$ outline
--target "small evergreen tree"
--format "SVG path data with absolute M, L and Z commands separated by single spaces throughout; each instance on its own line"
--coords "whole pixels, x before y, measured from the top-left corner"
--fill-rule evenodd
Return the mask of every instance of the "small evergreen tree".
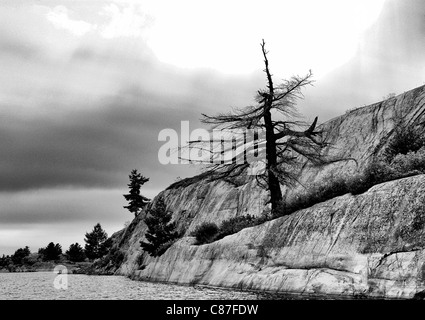
M 108 238 L 101 244 L 100 249 L 100 256 L 103 256 L 109 253 L 109 252 L 112 247 L 113 243 L 112 238 Z
M 134 214 L 136 218 L 140 212 L 151 200 L 140 194 L 140 187 L 145 183 L 149 181 L 149 178 L 147 178 L 138 173 L 137 169 L 133 169 L 129 176 L 130 182 L 128 185 L 129 189 L 130 189 L 128 194 L 123 195 L 130 205 L 124 207 Z
M 98 222 L 90 233 L 86 233 L 84 241 L 86 242 L 85 249 L 86 256 L 90 259 L 96 259 L 101 257 L 107 253 L 107 249 L 104 243 L 108 240 L 108 236 L 101 226 Z
M 148 227 L 148 230 L 145 236 L 148 241 L 147 243 L 142 241 L 140 243 L 142 248 L 149 253 L 153 257 L 162 255 L 168 248 L 172 243 L 179 236 L 176 230 L 176 226 L 174 222 L 170 222 L 172 218 L 172 213 L 166 211 L 166 207 L 164 201 L 161 196 L 157 201 L 155 207 L 149 210 L 148 215 L 144 220 L 144 221 Z
M 0 269 L 3 268 L 7 268 L 11 262 L 11 258 L 8 254 L 7 256 L 3 254 L 2 258 L 0 258 Z
M 12 255 L 11 259 L 14 264 L 17 265 L 23 264 L 23 259 L 28 256 L 29 256 L 31 252 L 30 251 L 28 246 L 25 246 L 25 248 L 21 248 L 15 251 L 16 252 Z
M 85 260 L 86 256 L 84 250 L 80 245 L 79 243 L 74 243 L 76 244 L 71 244 L 69 248 L 66 252 L 66 254 L 69 260 L 75 262 L 80 262 Z
M 62 254 L 62 249 L 60 244 L 59 243 L 55 244 L 52 242 L 50 242 L 47 246 L 47 247 L 42 250 L 41 249 L 42 256 L 44 261 L 57 260 L 59 259 L 61 254 Z

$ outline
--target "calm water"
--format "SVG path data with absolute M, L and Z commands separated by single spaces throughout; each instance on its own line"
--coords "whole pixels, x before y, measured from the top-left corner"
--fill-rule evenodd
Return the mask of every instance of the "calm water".
M 92 276 L 72 274 L 66 275 L 58 275 L 52 272 L 34 272 L 30 273 L 0 273 L 0 300 L 41 300 L 45 299 L 50 300 L 90 300 L 94 299 L 99 300 L 105 299 L 138 300 L 149 300 L 153 299 L 158 300 L 188 300 L 192 299 L 203 300 L 229 300 L 236 299 L 240 300 L 255 299 L 267 299 L 266 296 L 254 293 L 219 289 L 214 289 L 198 286 L 192 287 L 134 281 L 125 277 L 117 276 Z M 66 283 L 68 288 L 63 289 Z

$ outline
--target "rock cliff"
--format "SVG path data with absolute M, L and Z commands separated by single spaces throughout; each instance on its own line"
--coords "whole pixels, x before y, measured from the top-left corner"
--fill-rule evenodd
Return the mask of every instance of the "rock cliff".
M 202 222 L 219 222 L 232 217 L 250 214 L 258 216 L 267 210 L 267 193 L 256 185 L 255 179 L 248 179 L 242 184 L 219 182 L 209 183 L 202 179 L 193 179 L 192 183 L 178 183 L 161 192 L 180 230 L 186 235 L 174 244 L 160 258 L 152 258 L 142 251 L 139 244 L 146 230 L 142 214 L 127 227 L 114 235 L 115 246 L 126 254 L 116 273 L 129 276 L 137 280 L 164 281 L 185 284 L 201 284 L 244 289 L 302 294 L 333 294 L 351 296 L 408 298 L 425 289 L 424 271 L 425 251 L 425 175 L 419 175 L 377 185 L 361 195 L 346 194 L 283 217 L 246 229 L 210 244 L 197 246 L 189 235 Z M 357 161 L 345 161 L 319 168 L 306 165 L 301 168 L 299 176 L 301 184 L 293 188 L 282 188 L 287 199 L 303 193 L 312 184 L 319 184 L 332 177 L 342 177 L 358 173 L 375 157 L 380 155 L 399 121 L 413 126 L 422 125 L 425 120 L 425 86 L 376 104 L 350 111 L 323 124 L 330 147 L 326 151 L 329 156 L 351 158 Z

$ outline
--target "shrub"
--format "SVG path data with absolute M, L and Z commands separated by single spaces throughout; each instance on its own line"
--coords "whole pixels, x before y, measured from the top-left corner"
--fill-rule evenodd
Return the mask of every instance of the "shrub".
M 120 267 L 125 258 L 125 254 L 118 248 L 113 246 L 105 256 L 103 256 L 95 261 L 93 265 L 96 268 L 100 268 L 105 269 L 102 271 L 108 274 L 113 274 L 114 271 Z
M 382 97 L 383 100 L 387 100 L 390 99 L 395 98 L 396 94 L 392 92 L 393 93 L 388 93 L 387 95 Z
M 203 244 L 208 243 L 214 241 L 219 231 L 219 230 L 218 226 L 214 223 L 204 223 L 199 226 L 196 229 L 193 233 L 193 236 L 197 237 L 196 238 L 197 244 Z
M 322 184 L 313 185 L 308 189 L 308 193 L 297 197 L 293 199 L 287 203 L 282 205 L 285 211 L 284 214 L 286 215 L 302 209 L 310 207 L 315 204 L 325 201 L 344 194 L 348 192 L 348 188 L 346 180 L 342 178 L 336 179 L 331 177 L 326 184 L 320 183 Z
M 327 200 L 341 195 L 347 193 L 348 189 L 346 180 L 342 178 L 335 180 L 331 180 L 331 183 L 328 184 L 322 187 L 317 194 L 318 198 L 322 201 L 323 201 L 323 199 Z
M 398 154 L 393 157 L 392 161 L 388 162 L 381 160 L 377 160 L 370 163 L 365 170 L 363 174 L 355 176 L 347 181 L 348 191 L 354 194 L 359 194 L 364 192 L 373 186 L 380 183 L 418 174 L 425 173 L 425 147 L 423 147 L 416 152 L 411 151 L 406 154 Z
M 223 221 L 219 229 L 218 239 L 224 238 L 225 236 L 236 233 L 245 228 L 250 227 L 257 224 L 257 220 L 254 216 L 250 215 L 244 215 L 246 216 L 242 216 L 236 217 Z
M 404 155 L 410 152 L 415 152 L 425 146 L 425 138 L 424 134 L 420 130 L 416 129 L 412 126 L 402 125 L 398 125 L 395 130 L 395 134 L 391 139 L 383 154 L 384 158 L 387 162 L 391 162 L 396 155 L 400 154 Z
M 296 196 L 289 201 L 281 201 L 280 205 L 273 216 L 273 219 L 284 215 L 288 215 L 296 211 L 310 207 L 316 204 L 350 192 L 350 181 L 343 178 L 336 178 L 331 177 L 331 178 L 326 179 L 327 183 L 315 184 L 312 185 L 307 188 L 308 192 L 304 194 Z
M 236 217 L 223 221 L 219 227 L 214 223 L 205 223 L 200 225 L 191 235 L 196 236 L 197 244 L 204 244 L 208 243 L 224 238 L 225 236 L 233 234 L 238 232 L 245 228 L 254 226 L 262 223 L 271 219 L 265 215 L 261 217 L 255 217 L 251 215 L 242 216 Z
M 367 166 L 363 174 L 357 175 L 347 180 L 347 188 L 348 192 L 354 195 L 360 194 L 365 192 L 375 185 L 384 182 L 396 179 L 398 178 L 397 174 L 390 164 L 382 160 L 374 160 Z
M 328 183 L 324 184 L 310 186 L 307 193 L 296 197 L 287 202 L 282 201 L 277 211 L 272 218 L 290 214 L 296 211 L 310 207 L 315 204 L 349 193 L 355 195 L 363 193 L 375 185 L 388 181 L 418 174 L 425 173 L 425 147 L 421 147 L 417 152 L 410 151 L 406 154 L 398 154 L 394 156 L 392 161 L 388 162 L 382 159 L 377 159 L 371 162 L 366 168 L 363 173 L 344 179 L 345 178 L 335 179 L 331 178 L 327 179 Z
M 114 250 L 113 249 L 110 255 L 110 260 L 113 262 L 114 266 L 119 267 L 122 263 L 124 261 L 125 255 L 121 250 L 117 249 Z
M 398 175 L 409 175 L 409 173 L 425 173 L 425 147 L 423 147 L 416 152 L 409 152 L 406 154 L 399 154 L 395 156 L 391 163 L 391 166 Z
M 365 174 L 359 174 L 354 176 L 347 180 L 346 185 L 347 183 L 347 187 L 348 193 L 352 193 L 350 194 L 355 195 L 363 193 L 368 190 L 371 186 L 367 184 L 366 183 L 366 179 L 367 181 Z
M 396 175 L 394 171 L 388 163 L 381 160 L 377 160 L 371 162 L 367 167 L 364 174 L 365 176 L 364 184 L 369 188 L 374 185 L 377 184 L 394 179 Z
M 24 265 L 32 266 L 33 265 L 39 261 L 39 255 L 36 253 L 31 253 L 30 255 L 23 258 L 22 261 Z

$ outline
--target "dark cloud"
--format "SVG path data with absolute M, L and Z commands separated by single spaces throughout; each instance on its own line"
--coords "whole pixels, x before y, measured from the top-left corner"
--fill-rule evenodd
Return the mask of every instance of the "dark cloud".
M 189 121 L 192 130 L 201 126 L 199 119 L 202 113 L 216 113 L 218 108 L 230 109 L 229 101 L 237 103 L 246 100 L 250 100 L 246 89 L 233 92 L 238 79 L 230 79 L 206 72 L 201 75 L 188 75 L 180 77 L 170 71 L 159 76 L 156 82 L 162 79 L 174 88 L 170 92 L 166 89 L 153 87 L 145 89 L 143 79 L 141 84 L 126 85 L 115 94 L 98 98 L 95 105 L 77 101 L 78 105 L 69 107 L 66 101 L 56 100 L 54 106 L 52 101 L 46 98 L 47 109 L 52 110 L 52 114 L 28 116 L 11 115 L 0 118 L 0 191 L 12 191 L 69 186 L 94 188 L 98 187 L 109 188 L 125 185 L 129 171 L 134 168 L 147 172 L 153 187 L 165 187 L 177 177 L 195 173 L 195 169 L 183 165 L 163 166 L 158 162 L 158 151 L 163 142 L 158 142 L 158 134 L 162 129 L 171 128 L 179 132 L 181 121 Z M 246 82 L 241 82 L 249 89 Z M 181 93 L 177 88 L 183 88 Z
M 0 198 L 2 214 L 0 216 L 0 224 L 3 228 L 7 225 L 15 226 L 18 225 L 25 226 L 41 224 L 60 225 L 65 225 L 74 221 L 85 222 L 98 221 L 102 221 L 106 218 L 110 221 L 123 221 L 126 215 L 131 219 L 131 214 L 122 207 L 127 203 L 122 195 L 125 188 L 112 190 L 96 189 L 89 190 L 79 189 L 52 189 L 39 191 L 23 192 L 19 192 L 12 194 L 0 194 Z
M 162 107 L 163 100 L 133 90 L 132 92 L 124 92 L 112 98 L 100 107 L 74 112 L 68 111 L 58 119 L 39 119 L 25 120 L 14 118 L 0 118 L 0 191 L 6 191 L 64 186 L 68 185 L 90 187 L 114 187 L 123 182 L 132 166 L 147 168 L 152 173 L 156 170 L 161 170 L 158 164 L 157 155 L 160 144 L 157 137 L 160 130 L 179 125 L 181 120 L 195 120 L 193 112 L 188 108 L 184 108 L 179 105 L 170 105 L 170 100 L 167 108 Z
M 126 184 L 130 170 L 136 167 L 151 178 L 150 185 L 154 188 L 164 188 L 178 176 L 184 177 L 197 171 L 186 166 L 163 166 L 158 163 L 157 155 L 162 142 L 158 142 L 158 134 L 164 127 L 179 130 L 181 121 L 189 120 L 192 128 L 201 127 L 199 120 L 201 113 L 209 114 L 227 110 L 232 106 L 243 106 L 251 102 L 259 83 L 263 83 L 262 74 L 244 77 L 238 76 L 228 76 L 209 70 L 190 70 L 177 68 L 159 62 L 145 43 L 132 39 L 120 38 L 113 41 L 88 35 L 75 40 L 68 32 L 51 27 L 44 17 L 49 11 L 46 7 L 31 7 L 25 9 L 8 7 L 1 10 L 0 35 L 0 63 L 5 63 L 0 80 L 0 84 L 7 94 L 0 95 L 0 192 L 69 187 L 94 188 L 115 188 Z M 16 29 L 11 27 L 11 16 L 18 18 L 20 22 L 28 20 L 29 24 L 20 23 Z M 6 54 L 13 57 L 13 64 L 4 58 Z
M 14 80 L 14 98 L 28 97 L 23 104 L 13 108 L 5 101 L 0 101 L 0 132 L 0 191 L 7 192 L 44 188 L 58 188 L 66 186 L 89 188 L 112 188 L 127 184 L 128 172 L 136 167 L 151 178 L 152 187 L 166 187 L 178 176 L 183 177 L 195 173 L 196 169 L 185 166 L 161 166 L 156 158 L 162 142 L 158 142 L 158 133 L 164 128 L 172 128 L 180 132 L 180 121 L 189 121 L 192 129 L 200 127 L 199 119 L 202 113 L 208 114 L 229 110 L 230 106 L 243 106 L 251 102 L 258 84 L 263 81 L 261 74 L 244 77 L 226 76 L 210 70 L 191 71 L 161 64 L 142 45 L 137 52 L 147 52 L 143 55 L 125 51 L 127 42 L 123 40 L 122 46 L 113 47 L 110 43 L 85 44 L 74 50 L 68 62 L 59 65 L 46 55 L 34 64 L 38 68 L 22 68 Z M 28 86 L 34 85 L 30 93 L 20 87 L 22 78 Z M 38 90 L 39 83 L 47 83 Z

